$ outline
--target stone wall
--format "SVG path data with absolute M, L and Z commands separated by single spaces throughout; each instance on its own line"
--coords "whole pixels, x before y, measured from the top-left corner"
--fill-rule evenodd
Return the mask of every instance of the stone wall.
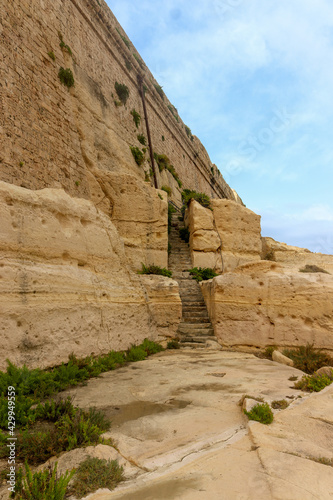
M 190 244 L 193 267 L 207 267 L 212 268 L 219 272 L 227 272 L 245 263 L 260 260 L 262 248 L 260 229 L 260 216 L 240 204 L 233 201 L 224 199 L 218 200 L 213 199 L 211 202 L 212 210 L 203 207 L 195 201 L 191 202 L 188 210 L 187 221 L 190 233 Z
M 71 197 L 60 189 L 31 190 L 0 182 L 0 295 L 1 341 L 0 370 L 5 368 L 7 358 L 19 365 L 46 367 L 66 362 L 71 352 L 80 357 L 107 352 L 112 349 L 126 349 L 133 343 L 141 343 L 145 337 L 157 340 L 170 336 L 177 328 L 181 314 L 181 305 L 177 282 L 161 276 L 152 281 L 133 273 L 126 255 L 124 244 L 111 220 L 90 201 Z
M 148 152 L 143 166 L 137 166 L 129 149 L 130 145 L 143 148 L 137 139 L 138 132 L 146 135 L 141 98 L 138 91 L 137 75 L 142 74 L 147 88 L 146 99 L 154 150 L 169 157 L 185 187 L 205 192 L 213 197 L 229 197 L 235 200 L 235 195 L 212 164 L 203 146 L 196 137 L 187 137 L 184 124 L 165 95 L 161 97 L 156 90 L 157 83 L 111 12 L 103 0 L 55 0 L 51 3 L 44 0 L 4 0 L 5 7 L 1 9 L 1 50 L 4 56 L 0 64 L 2 101 L 1 124 L 3 132 L 0 150 L 0 180 L 31 189 L 40 189 L 46 187 L 61 187 L 74 197 L 92 198 L 90 175 L 97 170 L 128 173 L 142 180 L 149 171 Z M 180 196 L 178 185 L 169 172 L 164 172 L 162 178 L 158 173 L 159 187 L 167 183 L 173 190 L 172 198 L 179 204 Z M 60 67 L 72 69 L 76 85 L 69 89 L 59 81 L 58 74 Z M 114 87 L 116 82 L 126 85 L 130 91 L 126 105 L 117 106 L 120 102 Z M 141 116 L 141 124 L 136 129 L 131 112 L 134 108 Z

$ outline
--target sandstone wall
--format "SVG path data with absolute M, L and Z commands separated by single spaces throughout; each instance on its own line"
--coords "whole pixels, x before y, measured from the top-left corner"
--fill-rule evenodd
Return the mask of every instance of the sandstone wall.
M 263 261 L 243 265 L 234 270 L 202 284 L 202 289 L 216 336 L 222 345 L 230 347 L 243 347 L 253 346 L 262 348 L 268 345 L 294 347 L 314 343 L 315 347 L 333 350 L 333 279 L 331 275 L 321 273 L 309 274 L 301 273 L 288 267 L 272 262 Z
M 230 200 L 211 200 L 212 210 L 203 207 L 194 200 L 189 206 L 187 220 L 190 233 L 190 244 L 193 267 L 213 267 L 217 272 L 229 272 L 238 266 L 248 262 L 260 260 L 261 251 L 260 216 L 240 204 Z
M 55 365 L 68 360 L 68 355 L 72 352 L 81 357 L 93 353 L 97 354 L 114 349 L 126 349 L 133 343 L 139 343 L 146 337 L 157 340 L 173 331 L 177 326 L 181 313 L 181 303 L 176 282 L 167 278 L 160 277 L 157 282 L 149 283 L 131 270 L 125 251 L 124 244 L 111 220 L 90 201 L 71 197 L 61 189 L 46 189 L 34 191 L 0 182 L 0 305 L 2 349 L 0 359 L 0 369 L 4 369 L 6 357 L 20 365 L 45 367 Z
M 2 0 L 1 17 L 1 50 L 4 56 L 0 64 L 1 80 L 1 124 L 3 132 L 0 147 L 0 180 L 32 189 L 48 187 L 61 187 L 72 196 L 92 199 L 92 186 L 91 173 L 94 177 L 97 170 L 132 174 L 143 181 L 150 168 L 147 151 L 145 164 L 140 167 L 134 161 L 129 146 L 143 147 L 137 139 L 138 132 L 146 135 L 141 98 L 138 91 L 137 75 L 142 73 L 147 90 L 146 97 L 154 150 L 169 157 L 185 187 L 203 191 L 214 197 L 225 196 L 235 200 L 235 195 L 212 164 L 203 146 L 196 137 L 187 137 L 184 124 L 166 96 L 161 97 L 156 90 L 157 83 L 111 12 L 103 0 L 55 0 L 51 2 L 44 0 Z M 159 188 L 168 183 L 173 191 L 172 199 L 180 204 L 180 193 L 177 183 L 168 171 L 159 176 Z M 58 79 L 59 67 L 69 68 L 74 72 L 75 86 L 68 90 Z M 129 97 L 126 105 L 117 106 L 120 102 L 115 90 L 116 81 L 129 87 Z M 136 129 L 131 110 L 135 110 L 141 115 L 141 122 Z M 55 61 L 49 56 L 54 53 Z M 63 41 L 61 48 L 59 35 Z
M 285 264 L 298 270 L 307 265 L 314 265 L 319 267 L 332 274 L 333 274 L 333 255 L 324 254 L 311 252 L 307 249 L 288 245 L 284 243 L 278 242 L 272 238 L 266 237 L 262 237 L 262 258 Z

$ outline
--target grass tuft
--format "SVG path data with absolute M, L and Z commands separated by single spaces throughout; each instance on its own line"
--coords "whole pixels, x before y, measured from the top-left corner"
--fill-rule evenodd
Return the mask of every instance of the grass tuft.
M 69 493 L 77 498 L 81 498 L 101 488 L 107 488 L 110 490 L 114 489 L 118 483 L 124 480 L 123 471 L 123 467 L 120 466 L 116 460 L 111 460 L 99 459 L 94 457 L 90 457 L 81 463 L 76 472 L 73 484 L 70 488 Z
M 313 373 L 323 366 L 333 366 L 333 358 L 319 349 L 315 349 L 312 344 L 308 344 L 305 346 L 301 346 L 297 349 L 287 349 L 283 351 L 283 354 L 293 360 L 295 368 L 299 369 L 309 374 Z
M 258 404 L 253 407 L 251 411 L 247 412 L 244 408 L 244 413 L 248 416 L 249 420 L 252 420 L 257 421 L 266 425 L 267 425 L 273 422 L 273 414 L 271 409 L 268 404 L 269 403 L 265 403 L 261 404 Z

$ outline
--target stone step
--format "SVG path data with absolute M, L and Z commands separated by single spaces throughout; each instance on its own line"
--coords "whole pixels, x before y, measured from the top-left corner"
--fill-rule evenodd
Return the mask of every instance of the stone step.
M 205 318 L 209 318 L 207 310 L 204 307 L 202 310 L 198 311 L 188 310 L 190 311 L 184 311 L 183 309 L 183 319 L 188 318 L 194 319 Z
M 185 301 L 186 300 L 182 300 L 182 305 L 185 310 L 189 307 L 206 307 L 205 303 L 203 299 L 199 301 L 194 299 L 192 300 L 188 300 L 188 299 Z
M 214 336 L 198 336 L 200 337 L 192 336 L 185 336 L 187 337 L 180 338 L 179 342 L 182 343 L 188 342 L 202 344 L 202 343 L 206 343 L 207 340 L 217 341 L 216 337 Z
M 199 324 L 210 323 L 210 321 L 209 317 L 202 317 L 204 316 L 197 317 L 189 316 L 191 317 L 185 316 L 183 313 L 183 317 L 182 320 L 184 323 L 193 324 Z
M 178 333 L 182 335 L 187 335 L 199 337 L 197 336 L 214 336 L 214 331 L 212 327 L 208 328 L 192 328 L 184 326 L 180 327 L 179 325 L 178 329 Z
M 182 307 L 183 311 L 183 315 L 185 313 L 193 314 L 196 313 L 200 313 L 204 312 L 208 315 L 206 305 L 196 306 L 198 305 L 185 304 L 183 303 Z

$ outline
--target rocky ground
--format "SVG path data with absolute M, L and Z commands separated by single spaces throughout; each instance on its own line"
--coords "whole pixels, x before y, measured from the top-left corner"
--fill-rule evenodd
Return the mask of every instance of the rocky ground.
M 258 500 L 325 500 L 333 499 L 333 468 L 320 462 L 327 462 L 333 458 L 333 385 L 312 396 L 295 390 L 289 378 L 304 375 L 299 370 L 247 354 L 234 352 L 183 349 L 179 351 L 166 351 L 141 362 L 134 363 L 90 381 L 87 386 L 66 391 L 74 398 L 74 403 L 83 408 L 94 406 L 104 411 L 112 420 L 111 431 L 105 435 L 114 439 L 118 452 L 108 446 L 102 445 L 90 449 L 90 453 L 101 458 L 117 458 L 124 467 L 127 480 L 113 491 L 101 490 L 89 496 L 89 500 L 168 500 L 175 499 Z M 248 420 L 238 403 L 244 395 L 260 397 L 266 401 L 285 400 L 290 404 L 287 409 L 274 411 L 274 421 L 270 426 Z M 59 458 L 59 471 L 76 466 L 89 449 L 73 451 Z

